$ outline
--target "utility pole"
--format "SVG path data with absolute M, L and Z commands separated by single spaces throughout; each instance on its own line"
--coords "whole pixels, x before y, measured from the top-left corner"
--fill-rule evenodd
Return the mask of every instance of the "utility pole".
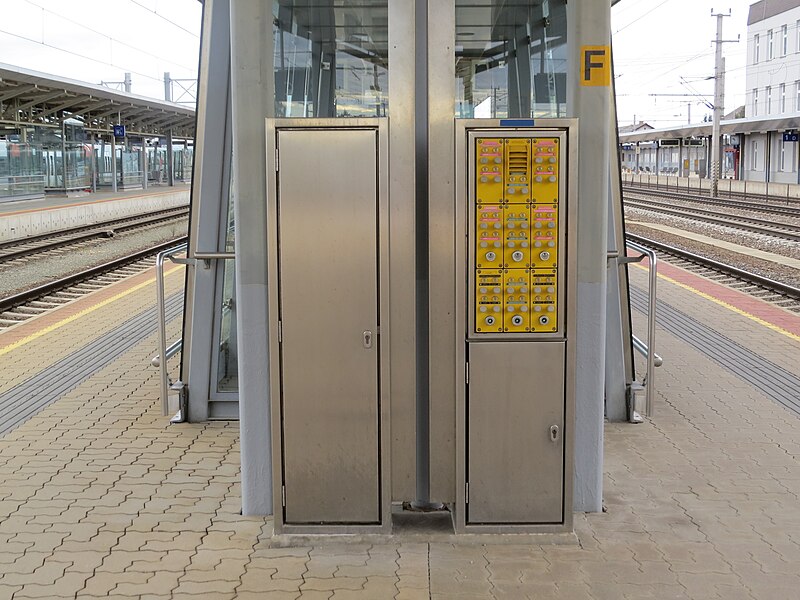
M 714 13 L 713 8 L 710 15 L 717 18 L 717 29 L 715 42 L 715 72 L 714 77 L 715 83 L 713 113 L 712 142 L 711 155 L 711 189 L 710 193 L 712 197 L 717 196 L 720 171 L 721 150 L 720 145 L 721 138 L 720 129 L 720 123 L 724 106 L 724 60 L 722 56 L 722 44 L 728 42 L 739 41 L 737 40 L 722 40 L 723 17 L 731 16 L 730 8 L 727 13 Z

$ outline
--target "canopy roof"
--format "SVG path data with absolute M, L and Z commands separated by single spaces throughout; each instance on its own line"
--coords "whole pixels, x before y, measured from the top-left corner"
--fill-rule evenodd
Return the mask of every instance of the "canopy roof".
M 182 105 L 119 91 L 96 85 L 0 63 L 0 124 L 10 124 L 18 127 L 28 125 L 60 127 L 64 120 L 75 119 L 82 121 L 87 130 L 102 133 L 111 133 L 115 124 L 125 125 L 127 134 L 149 136 L 163 135 L 171 131 L 175 137 L 194 138 L 195 126 L 195 110 Z

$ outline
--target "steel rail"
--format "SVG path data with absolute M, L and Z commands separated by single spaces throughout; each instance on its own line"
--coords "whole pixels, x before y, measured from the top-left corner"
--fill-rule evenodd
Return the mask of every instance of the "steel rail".
M 7 297 L 0 298 L 0 312 L 4 312 L 51 294 L 84 281 L 98 276 L 151 256 L 176 245 L 186 241 L 187 237 L 184 236 L 158 245 L 85 270 Z
M 728 198 L 706 196 L 688 193 L 684 191 L 667 190 L 627 185 L 622 190 L 627 193 L 664 198 L 670 198 L 692 203 L 708 205 L 724 206 L 741 210 L 750 210 L 756 212 L 781 215 L 800 218 L 800 200 L 789 200 L 789 206 L 778 206 Z
M 666 253 L 699 265 L 710 268 L 758 286 L 766 290 L 779 293 L 793 299 L 800 300 L 800 289 L 785 283 L 773 280 L 762 276 L 682 249 L 634 234 L 628 233 L 626 238 L 660 252 Z
M 651 203 L 647 201 L 638 201 L 634 199 L 624 199 L 624 206 L 641 209 L 663 214 L 667 214 L 693 220 L 711 223 L 771 236 L 794 241 L 800 241 L 800 225 L 782 224 L 777 227 L 767 227 L 773 223 L 762 219 L 729 215 L 731 218 L 717 217 L 717 212 L 698 209 L 688 209 L 684 210 L 672 208 L 672 206 L 661 203 Z
M 664 193 L 675 191 L 679 193 L 690 195 L 695 197 L 707 199 L 726 200 L 737 202 L 736 198 L 743 198 L 745 202 L 752 200 L 768 202 L 781 203 L 785 205 L 800 205 L 800 198 L 790 197 L 785 195 L 781 196 L 749 192 L 720 190 L 726 195 L 711 196 L 708 189 L 689 188 L 678 186 L 678 187 L 661 184 L 654 184 L 649 187 L 646 183 L 642 184 L 637 182 L 632 183 L 628 182 L 622 182 L 625 187 L 636 188 Z M 762 184 L 765 182 L 753 182 L 758 184 Z
M 0 262 L 8 261 L 101 237 L 112 237 L 117 231 L 121 232 L 188 216 L 188 209 L 182 208 L 180 209 L 168 209 L 145 215 L 140 218 L 132 217 L 99 223 L 92 225 L 57 231 L 0 243 Z M 45 243 L 6 252 L 1 251 L 6 248 L 10 248 L 44 240 L 51 240 Z

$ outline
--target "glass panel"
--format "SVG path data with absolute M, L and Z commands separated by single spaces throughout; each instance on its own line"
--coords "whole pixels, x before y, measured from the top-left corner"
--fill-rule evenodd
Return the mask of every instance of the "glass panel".
M 225 260 L 224 265 L 222 300 L 222 307 L 219 336 L 219 354 L 217 364 L 217 392 L 238 392 L 238 370 L 237 337 L 235 306 L 235 265 L 233 260 Z
M 456 0 L 456 98 L 455 115 L 459 118 L 534 118 L 566 116 L 567 25 L 566 20 L 566 0 Z
M 223 264 L 220 323 L 218 335 L 219 342 L 217 364 L 217 392 L 238 392 L 238 368 L 235 287 L 235 260 L 219 261 Z M 226 223 L 224 235 L 224 252 L 234 252 L 235 229 L 234 214 L 234 199 L 229 181 L 228 192 Z
M 276 96 L 275 113 L 277 117 L 383 117 L 388 113 L 388 0 L 320 0 L 310 4 L 307 0 L 274 0 L 273 8 L 274 24 L 274 61 Z
M 44 194 L 45 179 L 44 174 L 44 158 L 41 146 L 0 138 L 0 198 Z M 19 136 L 8 136 L 14 138 Z

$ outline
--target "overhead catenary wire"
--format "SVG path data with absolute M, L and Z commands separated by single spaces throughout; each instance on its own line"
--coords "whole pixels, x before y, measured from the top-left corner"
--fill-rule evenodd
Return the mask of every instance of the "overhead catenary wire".
M 197 68 L 188 66 L 166 59 L 161 56 L 154 54 L 140 48 L 124 42 L 105 33 L 92 28 L 76 20 L 54 11 L 31 0 L 23 0 L 28 4 L 38 8 L 59 18 L 93 33 L 107 39 L 112 42 L 131 49 L 137 52 L 167 64 L 179 67 L 188 71 L 192 72 Z M 122 68 L 118 65 L 112 65 Z
M 194 37 L 199 39 L 199 35 L 166 17 L 162 14 L 155 10 L 148 7 L 141 3 L 136 0 L 129 0 L 130 2 L 151 13 L 181 30 L 189 34 Z
M 0 29 L 0 33 L 4 34 L 47 47 L 56 50 L 81 58 L 97 63 L 118 68 L 122 68 L 131 73 L 160 83 L 164 82 L 161 78 L 155 77 L 109 62 L 100 60 L 96 58 L 50 44 L 42 40 L 38 40 L 2 29 Z

